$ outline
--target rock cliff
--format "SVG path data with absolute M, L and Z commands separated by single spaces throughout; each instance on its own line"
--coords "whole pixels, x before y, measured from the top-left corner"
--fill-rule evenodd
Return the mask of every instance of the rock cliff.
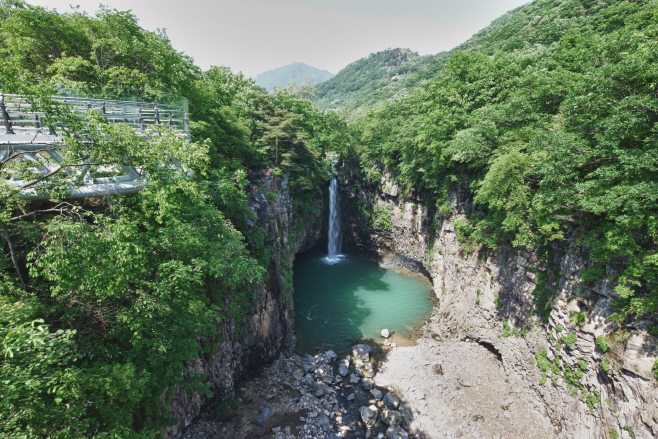
M 605 318 L 613 312 L 614 284 L 605 279 L 614 274 L 614 267 L 607 267 L 606 278 L 593 282 L 584 281 L 582 271 L 592 266 L 586 250 L 575 242 L 582 231 L 574 227 L 567 239 L 543 249 L 524 249 L 503 247 L 494 252 L 487 252 L 470 243 L 467 236 L 456 231 L 474 208 L 468 190 L 455 191 L 441 208 L 419 194 L 404 194 L 393 175 L 380 166 L 381 180 L 370 183 L 356 166 L 345 164 L 340 168 L 343 220 L 344 247 L 379 254 L 398 253 L 420 271 L 426 270 L 433 280 L 437 303 L 434 313 L 424 328 L 423 337 L 444 340 L 474 341 L 496 352 L 502 361 L 505 375 L 512 386 L 532 390 L 541 404 L 541 412 L 550 419 L 556 438 L 614 438 L 613 430 L 622 438 L 655 438 L 658 434 L 658 387 L 651 370 L 658 354 L 658 338 L 650 334 L 649 327 L 657 322 L 637 320 L 627 326 L 618 326 Z
M 193 361 L 187 368 L 187 375 L 203 373 L 214 395 L 212 400 L 200 394 L 177 387 L 162 398 L 170 398 L 168 415 L 177 418 L 181 422 L 164 430 L 164 438 L 177 438 L 208 403 L 233 398 L 236 382 L 268 363 L 278 358 L 281 352 L 294 348 L 294 313 L 292 309 L 292 265 L 295 254 L 310 248 L 326 236 L 324 196 L 320 190 L 313 202 L 311 213 L 297 214 L 293 208 L 293 202 L 284 182 L 268 170 L 249 174 L 250 184 L 246 187 L 250 208 L 254 214 L 248 221 L 246 236 L 254 253 L 261 255 L 268 262 L 267 273 L 258 284 L 250 285 L 246 291 L 230 292 L 221 306 L 225 306 L 230 319 L 217 327 L 217 341 L 199 341 L 205 345 L 207 354 Z M 247 305 L 235 312 L 236 297 L 246 294 Z

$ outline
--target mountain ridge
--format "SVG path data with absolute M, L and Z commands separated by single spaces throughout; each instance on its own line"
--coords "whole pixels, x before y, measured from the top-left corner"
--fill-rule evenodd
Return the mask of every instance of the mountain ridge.
M 297 82 L 302 82 L 309 76 L 313 78 L 314 85 L 317 85 L 336 76 L 328 71 L 319 69 L 301 62 L 294 62 L 294 63 L 273 69 L 259 74 L 254 77 L 255 83 L 269 91 L 273 90 L 275 86 L 284 85 L 289 81 L 293 80 Z
M 509 52 L 537 45 L 544 46 L 556 43 L 563 36 L 574 29 L 609 32 L 623 25 L 626 16 L 632 12 L 623 6 L 626 2 L 616 2 L 612 0 L 578 0 L 575 6 L 571 0 L 557 0 L 553 2 L 542 1 L 529 3 L 511 10 L 494 20 L 487 26 L 453 49 L 433 55 L 416 56 L 399 66 L 395 75 L 388 75 L 385 56 L 397 57 L 396 51 L 412 51 L 408 49 L 388 49 L 352 62 L 329 80 L 318 86 L 318 105 L 325 110 L 344 110 L 350 113 L 349 119 L 358 118 L 377 104 L 405 93 L 436 77 L 449 59 L 459 52 L 468 51 L 477 51 L 489 56 L 499 52 Z M 380 62 L 381 71 L 360 70 L 373 57 Z

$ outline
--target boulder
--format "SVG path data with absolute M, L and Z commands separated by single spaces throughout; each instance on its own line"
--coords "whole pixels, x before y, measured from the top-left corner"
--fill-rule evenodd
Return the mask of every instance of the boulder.
M 345 364 L 341 364 L 338 369 L 338 373 L 342 376 L 347 376 L 349 373 L 349 369 Z
M 378 412 L 375 406 L 366 407 L 364 406 L 359 409 L 361 417 L 365 425 L 369 429 L 373 427 L 377 421 Z
M 313 388 L 313 395 L 319 398 L 320 397 L 327 395 L 331 393 L 332 393 L 332 389 L 330 387 L 323 383 L 316 383 L 314 387 Z
M 410 407 L 406 404 L 401 404 L 399 408 L 399 410 L 403 416 L 404 420 L 408 423 L 415 419 L 414 418 L 413 412 Z
M 370 378 L 374 377 L 376 373 L 375 370 L 375 366 L 371 363 L 367 363 L 369 364 L 365 364 L 363 368 L 363 372 L 362 372 L 364 376 Z
M 266 424 L 268 420 L 271 416 L 272 415 L 272 411 L 270 408 L 266 407 L 262 409 L 262 413 L 252 421 L 252 424 L 256 425 L 264 429 L 266 428 Z
M 390 426 L 397 426 L 401 424 L 403 420 L 403 417 L 401 413 L 397 411 L 385 409 L 382 413 L 381 418 L 384 423 Z
M 393 392 L 388 392 L 384 397 L 382 401 L 385 406 L 389 409 L 391 410 L 395 410 L 399 407 L 401 402 L 399 397 Z
M 352 384 L 355 384 L 359 382 L 360 380 L 361 379 L 354 374 L 350 374 L 350 378 L 349 382 Z
M 313 421 L 313 423 L 316 427 L 320 428 L 325 432 L 330 430 L 331 428 L 331 423 L 329 417 L 324 413 L 322 413 L 316 417 Z
M 383 338 L 388 339 L 390 336 L 390 331 L 387 329 L 382 329 L 380 334 Z
M 330 375 L 321 375 L 320 374 L 319 379 L 326 384 L 330 385 L 333 383 L 334 379 L 334 377 Z
M 372 348 L 370 346 L 363 344 L 358 344 L 360 345 L 355 345 L 352 349 L 352 353 L 355 358 L 364 362 L 368 362 L 370 357 L 370 353 L 372 352 Z
M 401 428 L 397 426 L 394 426 L 389 428 L 386 433 L 386 439 L 409 439 L 409 437 L 407 433 Z
M 382 398 L 382 393 L 379 389 L 375 388 L 374 388 L 369 391 L 376 400 L 381 400 Z
M 375 386 L 375 382 L 371 379 L 364 378 L 361 383 L 364 390 L 368 391 L 374 388 Z

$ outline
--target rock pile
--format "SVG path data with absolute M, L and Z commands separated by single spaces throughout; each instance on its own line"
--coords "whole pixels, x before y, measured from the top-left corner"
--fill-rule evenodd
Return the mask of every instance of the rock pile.
M 198 439 L 216 437 L 249 438 L 271 433 L 275 439 L 336 439 L 340 438 L 395 439 L 415 437 L 408 434 L 409 423 L 413 417 L 409 408 L 401 400 L 399 396 L 385 388 L 375 386 L 377 367 L 371 355 L 373 349 L 369 346 L 362 344 L 354 347 L 352 355 L 339 358 L 332 350 L 313 356 L 283 355 L 259 377 L 246 384 L 237 400 L 244 404 L 249 400 L 251 405 L 243 405 L 231 421 L 220 427 L 221 422 L 210 413 L 199 418 L 184 432 L 183 439 Z
M 306 423 L 300 429 L 300 438 L 360 437 L 365 426 L 365 437 L 408 438 L 407 432 L 398 426 L 404 425 L 404 416 L 397 409 L 402 403 L 397 395 L 382 388 L 375 387 L 376 366 L 371 356 L 372 348 L 364 344 L 358 344 L 352 350 L 352 355 L 339 360 L 332 350 L 315 356 L 291 357 L 288 361 L 286 370 L 289 374 L 288 384 L 301 394 L 300 402 L 307 412 L 305 416 L 299 418 Z M 376 430 L 380 431 L 376 435 L 372 434 Z M 283 434 L 275 437 L 284 438 Z M 336 367 L 337 374 L 333 373 Z

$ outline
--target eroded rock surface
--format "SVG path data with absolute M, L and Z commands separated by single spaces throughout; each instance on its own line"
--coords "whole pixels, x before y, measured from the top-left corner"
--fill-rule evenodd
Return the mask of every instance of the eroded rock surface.
M 459 188 L 451 193 L 440 211 L 422 197 L 404 192 L 393 174 L 380 164 L 374 164 L 374 169 L 381 173 L 381 181 L 373 183 L 366 179 L 357 166 L 345 164 L 340 169 L 346 242 L 344 248 L 388 257 L 389 262 L 429 275 L 433 279 L 436 304 L 431 321 L 425 328 L 425 336 L 448 342 L 474 340 L 490 347 L 500 356 L 507 379 L 514 387 L 530 390 L 554 426 L 553 437 L 573 439 L 608 438 L 612 429 L 622 438 L 649 438 L 658 437 L 658 387 L 651 370 L 658 354 L 658 338 L 649 332 L 650 326 L 658 324 L 656 320 L 640 319 L 622 328 L 606 318 L 614 312 L 614 266 L 606 266 L 603 279 L 585 282 L 581 273 L 593 265 L 585 249 L 576 243 L 584 230 L 575 227 L 567 232 L 564 239 L 553 244 L 548 253 L 530 249 L 502 247 L 494 253 L 460 243 L 455 223 L 473 213 L 472 194 L 465 188 Z M 378 229 L 361 213 L 365 211 L 388 216 L 376 222 L 391 226 Z M 595 343 L 602 336 L 611 348 L 604 353 Z
M 491 352 L 476 343 L 459 341 L 439 342 L 429 338 L 423 338 L 416 347 L 400 347 L 388 353 L 376 378 L 376 385 L 393 388 L 412 410 L 413 418 L 410 422 L 411 431 L 432 438 L 464 437 L 469 438 L 492 438 L 495 434 L 509 439 L 544 438 L 554 438 L 554 429 L 549 418 L 541 412 L 543 405 L 532 391 L 522 386 L 516 386 L 510 383 L 502 364 Z M 436 374 L 436 364 L 442 364 L 442 374 Z
M 293 349 L 295 344 L 294 327 L 294 313 L 291 306 L 292 279 L 286 276 L 296 253 L 310 248 L 325 236 L 323 224 L 324 201 L 322 195 L 318 195 L 314 205 L 316 213 L 309 213 L 298 219 L 293 214 L 292 200 L 282 180 L 274 176 L 271 170 L 251 173 L 249 177 L 251 182 L 246 189 L 249 200 L 249 206 L 256 219 L 248 219 L 247 241 L 257 231 L 266 236 L 272 247 L 272 262 L 264 279 L 250 287 L 249 293 L 253 300 L 249 314 L 237 320 L 233 317 L 217 328 L 217 338 L 220 342 L 206 341 L 208 354 L 196 359 L 188 365 L 186 376 L 203 373 L 216 399 L 222 401 L 234 397 L 236 381 L 252 373 L 265 364 L 278 358 L 281 352 Z M 164 430 L 164 439 L 177 438 L 201 412 L 203 407 L 209 400 L 201 394 L 186 392 L 178 387 L 174 387 L 168 415 L 179 419 L 179 424 Z

